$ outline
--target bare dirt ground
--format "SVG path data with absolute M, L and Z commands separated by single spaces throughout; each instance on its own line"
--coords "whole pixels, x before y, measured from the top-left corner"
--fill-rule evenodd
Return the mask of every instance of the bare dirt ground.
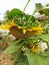
M 4 55 L 2 50 L 1 52 L 0 50 L 0 65 L 13 65 L 13 58 L 11 54 L 7 55 Z
M 10 54 L 7 55 L 3 54 L 3 51 L 7 48 L 8 44 L 7 42 L 5 43 L 4 43 L 0 41 L 0 65 L 13 65 L 13 56 Z M 1 38 L 0 37 L 0 39 L 1 39 Z

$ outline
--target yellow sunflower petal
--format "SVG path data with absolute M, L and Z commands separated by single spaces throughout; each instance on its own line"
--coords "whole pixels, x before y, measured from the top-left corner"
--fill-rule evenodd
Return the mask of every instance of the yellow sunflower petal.
M 13 19 L 11 22 L 10 20 L 10 25 L 13 26 L 15 26 L 14 21 Z
M 18 29 L 22 29 L 22 27 L 21 26 L 17 26 Z
M 43 29 L 40 24 L 39 26 L 27 29 L 29 31 L 35 32 L 33 33 L 35 34 L 41 34 L 43 31 Z
M 31 50 L 34 52 L 36 52 L 36 53 L 40 52 L 40 48 L 37 46 L 33 46 Z
M 3 25 L 0 26 L 0 28 L 4 29 L 5 30 L 9 29 L 14 26 L 15 26 L 13 19 L 9 24 Z
M 32 28 L 30 28 L 26 30 L 30 31 L 34 31 L 33 30 Z
M 11 26 L 9 25 L 1 25 L 0 28 L 1 28 L 5 30 L 9 29 Z
M 25 34 L 27 30 L 25 29 L 23 29 L 23 34 Z

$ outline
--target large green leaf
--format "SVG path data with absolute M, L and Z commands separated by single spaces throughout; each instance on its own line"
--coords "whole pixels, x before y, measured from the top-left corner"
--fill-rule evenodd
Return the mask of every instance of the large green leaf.
M 49 44 L 49 36 L 47 35 L 41 34 L 37 36 L 38 38 L 43 40 L 44 41 L 48 42 Z
M 12 19 L 16 16 L 18 15 L 21 16 L 23 15 L 21 10 L 20 10 L 16 8 L 12 9 L 7 15 L 8 19 Z
M 43 8 L 45 7 L 41 5 L 43 4 L 39 3 L 35 5 L 35 9 L 33 13 L 34 14 L 37 12 L 41 13 L 39 14 L 44 14 L 48 16 L 49 16 L 49 8 Z M 49 4 L 46 5 L 49 7 Z
M 29 65 L 49 65 L 49 56 L 39 55 L 41 54 L 31 52 L 28 48 L 26 55 L 28 59 Z
M 8 46 L 10 47 L 6 48 L 7 49 L 3 52 L 6 54 L 13 53 L 17 51 L 17 50 L 21 48 L 22 44 L 16 44 L 18 43 L 22 40 L 18 40 L 18 41 L 13 42 Z
M 21 50 L 20 48 L 19 50 L 16 54 L 15 58 L 15 62 L 14 65 L 29 65 L 28 62 L 27 58 Z

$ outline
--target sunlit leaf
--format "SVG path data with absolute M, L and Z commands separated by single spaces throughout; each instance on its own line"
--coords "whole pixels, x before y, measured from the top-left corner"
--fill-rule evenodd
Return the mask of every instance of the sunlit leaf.
M 28 49 L 26 54 L 28 59 L 29 65 L 49 65 L 49 60 L 48 62 L 49 58 L 49 57 L 45 56 L 47 57 L 41 55 L 37 53 L 34 53 L 32 52 Z
M 22 40 L 17 40 L 19 41 L 13 42 L 9 45 L 9 48 L 8 46 L 4 52 L 4 54 L 7 54 L 17 52 L 17 50 L 21 48 L 22 44 L 18 44 L 20 45 L 16 44 L 18 43 Z
M 43 40 L 44 41 L 48 42 L 49 44 L 49 36 L 47 35 L 41 34 L 37 36 L 38 38 Z
M 41 3 L 39 3 L 35 5 L 35 9 L 33 14 L 35 14 L 35 13 L 40 11 L 43 7 Z
M 27 58 L 21 50 L 21 48 L 17 53 L 15 57 L 15 61 L 14 65 L 29 65 Z

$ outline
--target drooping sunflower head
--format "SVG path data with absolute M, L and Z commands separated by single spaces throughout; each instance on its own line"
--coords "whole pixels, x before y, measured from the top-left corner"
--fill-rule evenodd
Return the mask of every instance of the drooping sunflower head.
M 10 21 L 10 22 L 4 25 L 2 25 L 0 27 L 1 28 L 3 29 L 6 30 L 6 29 L 9 29 L 12 35 L 14 35 L 15 37 L 20 37 L 21 38 L 22 37 L 22 38 L 25 38 L 25 37 L 30 37 L 37 34 L 41 34 L 43 32 L 43 29 L 42 26 L 40 26 L 40 24 L 38 24 L 35 22 L 36 20 L 34 16 L 31 17 L 32 16 L 21 12 L 20 9 L 18 13 L 18 9 L 15 10 L 15 9 L 11 11 L 11 13 L 10 13 L 11 15 L 10 16 L 12 15 L 13 16 L 12 14 L 13 14 L 13 11 L 17 11 L 17 13 L 16 12 L 14 14 L 16 13 L 16 15 L 14 15 L 14 17 L 12 17 L 12 19 L 9 19 Z M 19 14 L 22 14 L 22 15 L 19 15 Z M 29 22 L 28 19 L 30 19 Z M 30 17 L 31 17 L 31 18 Z
M 24 23 L 21 26 L 19 21 L 14 21 L 14 20 L 11 20 L 9 24 L 3 25 L 0 26 L 0 28 L 4 29 L 4 30 L 9 29 L 12 35 L 14 35 L 15 37 L 20 37 L 21 38 L 22 37 L 23 38 L 23 37 L 30 37 L 37 34 L 41 34 L 43 32 L 43 28 L 39 24 L 38 26 L 33 26 L 33 25 L 37 25 L 32 22 L 32 24 L 30 24 L 30 22 L 28 24 L 26 23 L 26 25 L 24 25 L 25 22 L 23 21 Z M 17 22 L 16 24 L 15 22 Z M 27 21 L 26 21 L 27 22 Z M 32 25 L 33 24 L 33 25 Z M 32 26 L 31 26 L 32 25 Z

